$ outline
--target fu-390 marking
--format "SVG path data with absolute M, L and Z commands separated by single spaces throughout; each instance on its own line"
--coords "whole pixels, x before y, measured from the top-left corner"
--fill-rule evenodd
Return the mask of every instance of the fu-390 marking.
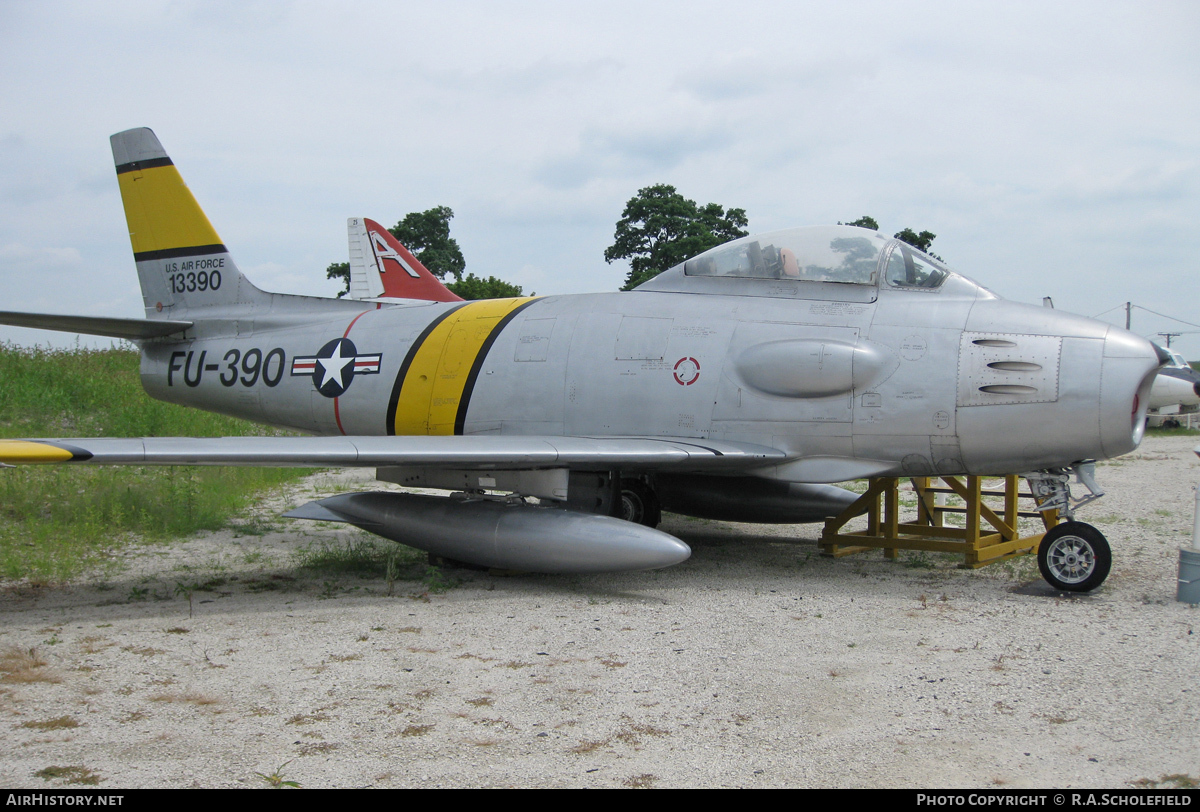
M 260 348 L 251 348 L 243 354 L 237 349 L 230 349 L 223 357 L 221 363 L 206 363 L 207 351 L 177 351 L 172 353 L 168 367 L 167 386 L 174 386 L 174 374 L 181 371 L 184 384 L 189 387 L 199 387 L 204 372 L 220 372 L 219 379 L 223 386 L 232 387 L 240 382 L 245 387 L 255 386 L 260 380 L 269 387 L 276 387 L 282 379 L 286 363 L 285 351 L 278 346 L 264 353 Z

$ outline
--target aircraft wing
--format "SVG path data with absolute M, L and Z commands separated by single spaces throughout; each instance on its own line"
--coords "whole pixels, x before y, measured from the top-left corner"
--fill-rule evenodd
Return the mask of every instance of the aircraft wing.
M 783 461 L 785 455 L 777 449 L 739 442 L 643 437 L 606 437 L 457 435 L 449 436 L 241 437 L 205 438 L 108 438 L 0 440 L 0 465 L 55 463 L 119 465 L 227 465 L 295 467 L 377 467 L 398 466 L 490 470 L 524 470 L 553 468 L 703 471 L 741 470 Z

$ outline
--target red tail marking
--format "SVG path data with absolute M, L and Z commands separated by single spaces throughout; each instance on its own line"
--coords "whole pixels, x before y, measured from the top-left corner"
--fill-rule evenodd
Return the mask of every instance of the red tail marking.
M 383 296 L 393 298 L 402 298 L 444 302 L 464 301 L 445 287 L 441 281 L 434 275 L 388 231 L 375 221 L 363 218 L 384 289 Z

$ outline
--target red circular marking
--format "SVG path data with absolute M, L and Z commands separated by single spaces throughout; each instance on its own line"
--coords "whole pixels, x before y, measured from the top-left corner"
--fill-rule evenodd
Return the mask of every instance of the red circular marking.
M 700 373 L 700 365 L 696 358 L 690 357 L 684 357 L 675 362 L 673 374 L 674 378 L 679 385 L 690 386 L 698 380 Z

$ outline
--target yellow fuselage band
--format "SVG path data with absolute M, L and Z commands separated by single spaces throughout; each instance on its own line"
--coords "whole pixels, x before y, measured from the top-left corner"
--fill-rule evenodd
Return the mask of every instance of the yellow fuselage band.
M 532 300 L 528 298 L 482 300 L 469 303 L 455 310 L 433 329 L 416 350 L 404 378 L 397 403 L 394 426 L 396 435 L 450 435 L 455 433 L 455 426 L 466 387 L 472 382 L 471 373 L 481 352 L 499 323 L 513 311 Z

